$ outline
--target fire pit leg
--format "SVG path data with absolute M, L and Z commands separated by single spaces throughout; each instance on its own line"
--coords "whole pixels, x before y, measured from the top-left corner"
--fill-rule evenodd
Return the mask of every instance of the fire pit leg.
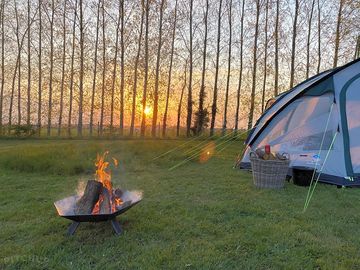
M 122 229 L 118 221 L 115 218 L 111 220 L 111 224 L 113 228 L 113 229 L 117 235 L 120 235 L 122 233 Z
M 68 235 L 71 235 L 69 236 L 73 235 L 80 224 L 79 222 L 73 221 L 73 222 L 68 228 Z

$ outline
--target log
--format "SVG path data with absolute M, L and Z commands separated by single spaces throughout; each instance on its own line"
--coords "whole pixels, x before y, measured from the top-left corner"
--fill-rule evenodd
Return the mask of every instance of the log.
M 83 196 L 77 201 L 75 210 L 75 214 L 91 214 L 95 205 L 99 199 L 99 197 L 102 191 L 103 187 L 102 183 L 99 182 L 94 180 L 89 180 L 87 183 Z
M 110 214 L 111 212 L 111 199 L 110 192 L 107 188 L 103 187 L 101 192 L 102 200 L 101 199 L 99 210 L 99 214 Z

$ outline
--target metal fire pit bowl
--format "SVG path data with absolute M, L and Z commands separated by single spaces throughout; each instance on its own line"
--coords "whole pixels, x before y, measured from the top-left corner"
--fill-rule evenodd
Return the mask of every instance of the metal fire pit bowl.
M 73 235 L 81 222 L 95 222 L 110 221 L 114 231 L 118 235 L 122 234 L 122 229 L 119 223 L 116 219 L 117 216 L 125 212 L 135 205 L 139 203 L 142 199 L 141 193 L 137 192 L 124 191 L 121 197 L 123 203 L 116 211 L 106 214 L 75 214 L 74 210 L 75 210 L 76 201 L 81 197 L 77 195 L 70 196 L 55 202 L 54 204 L 58 212 L 59 216 L 72 220 L 73 222 L 68 229 L 68 235 Z

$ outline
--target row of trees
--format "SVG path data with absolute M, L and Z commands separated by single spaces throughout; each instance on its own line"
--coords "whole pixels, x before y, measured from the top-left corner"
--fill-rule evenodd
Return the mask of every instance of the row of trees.
M 123 135 L 134 135 L 138 129 L 141 136 L 145 136 L 147 128 L 152 136 L 158 136 L 160 127 L 162 136 L 166 136 L 169 126 L 176 126 L 176 134 L 180 135 L 180 126 L 186 126 L 186 135 L 201 134 L 209 123 L 211 135 L 217 127 L 222 129 L 252 127 L 253 121 L 264 109 L 266 100 L 292 87 L 297 83 L 323 70 L 341 65 L 356 57 L 357 38 L 360 33 L 360 2 L 345 0 L 175 0 L 99 0 L 93 1 L 71 0 L 0 0 L 1 61 L 0 108 L 0 129 L 3 133 L 14 125 L 36 126 L 39 133 L 46 126 L 46 135 L 51 136 L 55 127 L 59 136 L 65 134 L 71 136 L 76 126 L 78 136 L 82 136 L 85 129 L 92 136 L 96 127 L 99 136 L 108 131 Z

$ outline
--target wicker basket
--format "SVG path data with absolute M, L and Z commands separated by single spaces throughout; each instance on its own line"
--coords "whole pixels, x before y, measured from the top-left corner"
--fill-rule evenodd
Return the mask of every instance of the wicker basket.
M 264 160 L 254 156 L 251 156 L 250 158 L 252 167 L 253 181 L 255 186 L 261 188 L 271 188 L 278 189 L 283 187 L 285 182 L 289 166 L 290 161 L 289 159 L 283 160 Z

